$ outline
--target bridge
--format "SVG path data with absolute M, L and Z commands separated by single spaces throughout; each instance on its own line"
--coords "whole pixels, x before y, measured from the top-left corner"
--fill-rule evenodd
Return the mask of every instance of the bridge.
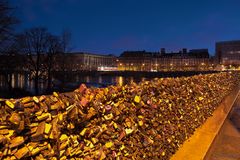
M 51 95 L 44 95 L 37 97 L 26 97 L 19 99 L 0 99 L 0 158 L 22 159 L 31 157 L 42 159 L 46 158 L 63 159 L 77 158 L 88 159 L 108 159 L 112 158 L 121 159 L 176 159 L 199 160 L 204 159 L 208 160 L 217 159 L 231 159 L 238 158 L 239 127 L 237 125 L 239 121 L 239 88 L 239 73 L 228 72 L 220 73 L 201 75 L 191 77 L 155 79 L 151 81 L 144 81 L 138 84 L 134 83 L 124 86 L 110 86 L 106 88 L 88 88 L 83 84 L 73 92 L 65 93 L 57 93 L 55 92 Z

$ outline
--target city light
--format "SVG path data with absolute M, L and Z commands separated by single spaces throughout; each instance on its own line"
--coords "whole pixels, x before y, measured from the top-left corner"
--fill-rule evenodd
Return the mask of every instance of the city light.
M 99 66 L 97 70 L 100 71 L 117 71 L 118 70 L 117 67 L 110 67 L 104 66 L 100 66 L 100 68 Z
M 157 72 L 157 70 L 152 68 L 151 67 L 151 72 Z

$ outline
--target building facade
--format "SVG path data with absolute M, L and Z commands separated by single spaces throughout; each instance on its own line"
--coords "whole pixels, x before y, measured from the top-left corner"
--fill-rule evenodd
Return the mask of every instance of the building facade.
M 240 65 L 240 40 L 235 40 L 237 41 L 229 41 L 217 42 L 216 45 L 215 50 L 216 48 L 216 55 L 215 59 L 217 64 L 226 65 Z
M 156 52 L 136 51 L 127 51 L 122 53 L 118 59 L 118 70 L 125 71 L 123 70 L 142 71 L 167 71 L 171 70 L 175 71 L 188 70 L 204 70 L 209 69 L 209 65 L 212 64 L 210 60 L 208 50 L 206 49 L 200 49 L 190 50 L 188 53 L 186 48 L 178 52 L 173 53 L 166 53 L 165 49 L 163 47 L 160 52 Z
M 80 52 L 76 52 L 74 53 L 70 53 L 60 54 L 56 56 L 55 70 L 58 71 L 64 70 L 65 71 L 90 71 L 99 70 L 99 66 L 100 68 L 104 68 L 108 67 L 112 68 L 116 67 L 116 57 L 112 55 L 101 55 L 88 53 Z
M 153 57 L 155 53 L 148 52 L 144 51 L 125 51 L 127 52 L 123 52 L 117 60 L 118 68 L 118 70 L 122 71 L 126 70 L 131 71 L 144 71 L 151 70 L 151 66 L 153 62 Z

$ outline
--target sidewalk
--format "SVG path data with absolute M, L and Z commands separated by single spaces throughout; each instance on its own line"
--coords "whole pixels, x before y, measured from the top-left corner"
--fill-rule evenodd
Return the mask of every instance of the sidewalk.
M 208 155 L 205 160 L 240 160 L 240 97 L 239 95 L 233 106 L 232 110 L 227 118 L 224 123 L 219 133 L 219 134 L 214 141 L 212 146 L 208 153 Z

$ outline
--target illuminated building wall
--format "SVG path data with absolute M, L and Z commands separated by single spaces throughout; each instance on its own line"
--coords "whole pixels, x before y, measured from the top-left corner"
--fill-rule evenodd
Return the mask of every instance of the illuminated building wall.
M 218 64 L 227 65 L 240 65 L 240 40 L 236 41 L 231 41 L 217 42 L 216 45 L 216 60 Z
M 102 55 L 86 53 L 79 52 L 81 53 L 69 53 L 58 55 L 57 59 L 56 57 L 55 70 L 75 71 L 84 70 L 90 71 L 88 70 L 98 70 L 98 67 L 116 67 L 116 57 L 111 55 Z
M 117 60 L 118 62 L 118 70 L 123 71 L 125 70 L 130 71 L 150 71 L 152 69 L 153 61 L 153 53 L 144 51 L 125 51 L 127 52 L 123 52 Z
M 128 51 L 124 52 L 118 57 L 111 55 L 102 55 L 79 52 L 75 53 L 70 53 L 58 54 L 54 56 L 53 69 L 55 71 L 92 71 L 96 70 L 101 71 L 117 71 L 115 70 L 124 71 L 158 71 L 181 70 L 204 70 L 209 69 L 209 64 L 212 63 L 209 58 L 208 50 L 190 50 L 188 53 L 186 49 L 176 53 L 166 53 L 163 47 L 160 52 L 133 51 Z M 3 66 L 0 68 L 8 67 L 9 69 L 9 65 L 2 62 L 9 62 L 13 59 L 15 60 L 19 58 L 8 56 L 1 56 L 2 64 Z M 18 66 L 19 70 L 25 70 L 31 68 L 28 66 L 19 64 Z M 46 59 L 46 55 L 42 55 L 42 59 Z
M 190 50 L 188 53 L 186 49 L 184 49 L 176 53 L 165 53 L 165 49 L 161 49 L 161 52 L 157 52 L 135 51 L 127 51 L 120 55 L 118 59 L 118 70 L 125 71 L 123 70 L 131 71 L 129 70 L 136 71 L 162 71 L 177 70 L 175 71 L 184 70 L 204 70 L 209 69 L 209 65 L 211 64 L 209 57 L 209 54 L 207 49 Z

